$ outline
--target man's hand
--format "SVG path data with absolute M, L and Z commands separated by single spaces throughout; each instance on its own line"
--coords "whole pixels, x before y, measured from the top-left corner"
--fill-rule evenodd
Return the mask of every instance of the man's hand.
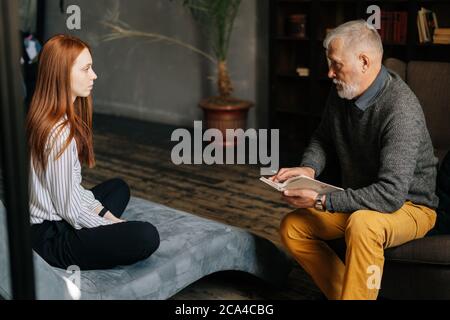
M 295 176 L 304 175 L 313 179 L 314 179 L 315 175 L 315 170 L 309 167 L 296 167 L 292 168 L 284 168 L 280 169 L 276 175 L 270 177 L 269 179 L 275 182 L 282 182 L 290 178 Z
M 312 190 L 306 189 L 294 189 L 290 190 L 287 190 L 283 192 L 283 194 L 282 199 L 291 205 L 298 208 L 310 208 L 314 207 L 316 197 L 317 197 L 318 193 Z

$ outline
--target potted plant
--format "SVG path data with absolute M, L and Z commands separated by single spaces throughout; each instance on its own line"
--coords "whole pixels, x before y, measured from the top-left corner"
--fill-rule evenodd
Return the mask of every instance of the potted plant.
M 130 36 L 149 37 L 155 40 L 165 41 L 179 45 L 198 53 L 210 61 L 215 64 L 217 72 L 217 91 L 218 95 L 202 99 L 199 103 L 204 112 L 207 127 L 220 129 L 224 138 L 226 129 L 234 129 L 241 128 L 245 129 L 248 110 L 252 107 L 253 103 L 249 101 L 242 100 L 232 96 L 233 90 L 233 86 L 229 74 L 227 64 L 227 57 L 233 26 L 241 1 L 242 0 L 180 0 L 185 7 L 189 9 L 193 17 L 207 37 L 213 55 L 203 51 L 195 47 L 176 39 L 158 34 L 133 30 L 126 24 L 122 23 L 116 18 L 114 22 L 107 21 L 103 23 L 114 31 L 105 38 L 109 40 Z

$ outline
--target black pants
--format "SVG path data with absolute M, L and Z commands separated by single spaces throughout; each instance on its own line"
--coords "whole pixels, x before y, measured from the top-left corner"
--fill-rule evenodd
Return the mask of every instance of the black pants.
M 92 228 L 75 229 L 65 221 L 45 221 L 41 224 L 31 225 L 33 249 L 46 261 L 53 266 L 65 269 L 71 265 L 77 265 L 81 270 L 106 269 L 119 265 L 128 265 L 149 257 L 159 246 L 159 234 L 155 227 L 148 222 L 130 221 Z M 122 179 L 111 179 L 96 186 L 91 190 L 98 201 L 117 217 L 121 216 L 130 199 L 130 191 L 128 185 Z

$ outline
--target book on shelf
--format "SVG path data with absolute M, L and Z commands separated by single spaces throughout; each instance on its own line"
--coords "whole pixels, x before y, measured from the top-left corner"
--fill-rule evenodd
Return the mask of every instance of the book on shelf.
M 306 39 L 306 24 L 307 18 L 306 14 L 302 14 L 298 13 L 296 14 L 292 14 L 287 17 L 287 34 L 288 36 L 297 38 L 302 39 Z
M 434 35 L 437 35 L 450 36 L 450 28 L 436 28 L 434 31 Z
M 436 28 L 434 31 L 433 39 L 433 43 L 440 44 L 450 44 L 450 28 Z
M 450 37 L 444 37 L 438 36 L 434 36 L 433 39 L 433 43 L 438 44 L 450 44 Z
M 302 67 L 298 67 L 296 70 L 296 71 L 298 75 L 298 76 L 303 77 L 308 77 L 310 73 L 309 70 L 309 68 Z
M 424 37 L 422 31 L 421 20 L 419 16 L 419 14 L 418 12 L 416 20 L 417 26 L 418 31 L 419 43 L 424 43 Z
M 418 12 L 417 17 L 417 21 L 419 40 L 420 43 L 430 43 L 434 42 L 435 29 L 439 29 L 438 24 L 436 13 L 432 11 L 422 7 Z
M 407 36 L 407 12 L 403 11 L 381 11 L 381 24 L 379 32 L 381 38 L 384 43 L 401 44 L 405 44 Z

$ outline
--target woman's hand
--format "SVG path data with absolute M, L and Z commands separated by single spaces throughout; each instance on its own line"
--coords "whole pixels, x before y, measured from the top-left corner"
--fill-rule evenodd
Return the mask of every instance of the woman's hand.
M 109 220 L 114 222 L 115 223 L 121 222 L 125 222 L 125 220 L 120 219 L 116 217 L 108 210 L 104 215 L 103 218 L 105 218 Z M 95 211 L 98 215 L 104 207 L 100 206 L 95 209 Z
M 109 211 L 107 211 L 104 216 L 104 218 L 108 219 L 109 220 L 115 222 L 113 223 L 127 222 L 124 220 L 120 219 L 116 217 Z

